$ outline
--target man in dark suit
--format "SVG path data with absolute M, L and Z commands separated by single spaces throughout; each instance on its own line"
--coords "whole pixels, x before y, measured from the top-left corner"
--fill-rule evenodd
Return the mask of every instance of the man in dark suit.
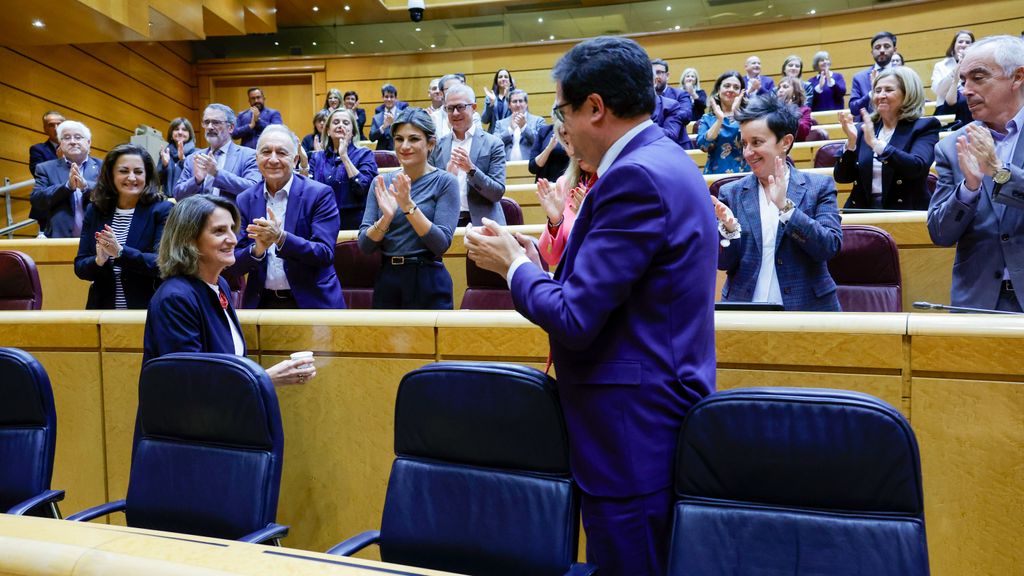
M 448 171 L 458 179 L 461 201 L 460 227 L 469 222 L 480 225 L 485 217 L 500 223 L 505 224 L 504 214 L 499 203 L 505 192 L 505 149 L 501 140 L 473 123 L 473 116 L 476 107 L 475 94 L 472 88 L 464 84 L 455 84 L 445 91 L 446 112 L 452 131 L 438 141 L 428 160 L 431 165 Z
M 45 224 L 40 230 L 49 238 L 76 238 L 80 235 L 84 219 L 85 207 L 100 172 L 101 160 L 89 156 L 91 145 L 91 132 L 84 124 L 74 121 L 64 121 L 57 128 L 63 157 L 41 163 L 36 167 L 34 188 L 30 196 L 32 213 L 40 215 Z
M 257 144 L 257 161 L 263 180 L 237 196 L 237 203 L 246 234 L 240 238 L 235 249 L 235 263 L 227 269 L 226 274 L 238 276 L 249 273 L 243 299 L 243 308 L 346 308 L 341 287 L 334 268 L 334 249 L 340 227 L 339 213 L 332 188 L 293 173 L 294 161 L 298 146 L 297 138 L 284 126 L 273 126 L 266 129 Z
M 851 94 L 849 101 L 849 108 L 855 118 L 860 118 L 862 109 L 872 110 L 871 96 L 874 79 L 877 74 L 891 65 L 893 55 L 896 51 L 896 36 L 890 32 L 883 31 L 875 34 L 871 40 L 871 48 L 874 65 L 853 76 Z
M 561 118 L 578 157 L 597 168 L 597 180 L 580 207 L 560 264 L 552 278 L 526 256 L 526 251 L 509 232 L 487 220 L 485 230 L 471 226 L 465 235 L 468 254 L 478 265 L 507 276 L 516 310 L 549 333 L 552 358 L 558 375 L 559 394 L 569 431 L 572 471 L 582 491 L 582 510 L 588 561 L 598 564 L 602 574 L 636 576 L 665 574 L 671 528 L 673 460 L 679 428 L 689 407 L 714 390 L 715 364 L 713 301 L 718 244 L 715 222 L 705 182 L 693 162 L 680 161 L 681 151 L 649 120 L 655 97 L 647 54 L 633 40 L 602 36 L 576 45 L 555 65 L 556 101 L 552 115 Z M 533 246 L 521 235 L 522 246 Z
M 371 123 L 370 140 L 377 142 L 376 150 L 394 150 L 394 144 L 391 134 L 391 127 L 400 110 L 408 106 L 408 103 L 397 101 L 397 88 L 388 82 L 382 86 L 381 92 L 384 103 L 376 109 Z M 402 103 L 406 106 L 398 106 Z
M 48 138 L 47 141 L 32 145 L 29 150 L 29 163 L 30 171 L 34 177 L 36 166 L 40 163 L 58 158 L 57 152 L 60 146 L 60 142 L 57 135 L 57 126 L 63 122 L 65 118 L 62 114 L 56 111 L 48 111 L 43 115 L 42 120 L 43 129 Z
M 964 82 L 963 92 L 975 121 L 936 144 L 936 167 L 939 177 L 928 211 L 928 228 L 933 243 L 942 246 L 957 245 L 952 274 L 951 301 L 953 305 L 1020 312 L 1024 307 L 1024 139 L 1021 135 L 1024 117 L 1024 41 L 1014 36 L 994 36 L 977 41 L 966 50 L 960 64 L 960 74 Z M 996 51 L 1001 52 L 1001 61 L 996 60 Z
M 509 105 L 512 113 L 507 117 L 498 121 L 493 134 L 501 139 L 505 147 L 506 161 L 529 160 L 531 150 L 537 137 L 538 131 L 544 126 L 544 119 L 529 112 L 528 103 L 528 95 L 524 90 L 516 89 L 509 93 Z
M 283 123 L 280 111 L 265 107 L 265 97 L 261 89 L 256 86 L 248 90 L 247 94 L 250 108 L 240 113 L 231 138 L 240 139 L 240 145 L 246 147 L 255 149 L 258 138 L 268 126 Z
M 653 76 L 654 77 L 653 84 L 657 95 L 675 100 L 678 104 L 679 109 L 678 114 L 685 124 L 693 120 L 693 110 L 692 99 L 687 91 L 677 88 L 668 85 L 669 73 L 669 68 L 668 63 L 664 60 L 659 58 L 651 61 Z
M 687 123 L 682 109 L 678 102 L 671 98 L 659 96 L 655 96 L 655 109 L 651 116 L 651 120 L 661 128 L 669 138 L 681 146 L 686 147 L 686 143 L 689 139 L 685 131 Z
M 204 193 L 225 197 L 233 201 L 237 195 L 254 184 L 260 179 L 255 157 L 255 149 L 237 145 L 230 140 L 236 122 L 233 110 L 223 104 L 212 103 L 204 111 L 202 123 L 203 132 L 208 144 L 208 148 L 196 150 L 185 159 L 184 168 L 174 187 L 174 197 L 179 200 L 195 194 Z

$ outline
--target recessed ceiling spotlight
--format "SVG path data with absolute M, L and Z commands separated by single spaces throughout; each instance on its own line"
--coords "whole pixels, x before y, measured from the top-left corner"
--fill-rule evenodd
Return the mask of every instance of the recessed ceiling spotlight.
M 45 23 L 41 20 L 37 19 L 32 21 L 32 26 L 37 28 L 41 28 L 45 27 Z
M 319 7 L 315 5 L 312 8 L 312 9 L 314 12 L 318 12 L 319 11 Z
M 674 30 L 680 30 L 681 28 L 681 26 L 679 25 L 675 25 L 674 28 Z
M 672 10 L 672 6 L 666 6 L 666 11 L 670 11 Z
M 274 44 L 275 46 L 279 46 L 279 41 L 275 41 Z
M 544 21 L 543 17 L 538 17 L 537 21 L 539 22 L 537 23 L 543 23 Z
M 381 39 L 379 39 L 379 43 L 382 44 L 385 42 Z
M 430 46 L 431 48 L 435 48 L 436 46 L 435 44 L 431 44 Z
M 808 13 L 808 14 L 813 15 L 817 14 L 815 9 L 811 9 Z
M 313 41 L 312 44 L 313 46 L 317 46 L 317 42 L 315 41 Z
M 350 11 L 351 9 L 349 5 L 345 5 L 344 8 L 345 11 Z
M 550 35 L 549 38 L 549 40 L 554 40 L 555 38 L 555 36 L 554 35 Z
M 353 45 L 356 43 L 353 41 L 348 42 L 351 44 L 349 45 Z
M 421 32 L 421 28 L 420 27 L 416 27 L 415 30 L 417 32 Z

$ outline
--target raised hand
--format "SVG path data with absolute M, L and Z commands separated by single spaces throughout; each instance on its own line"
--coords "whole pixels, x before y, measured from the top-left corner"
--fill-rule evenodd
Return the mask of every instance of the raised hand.
M 259 118 L 260 112 L 259 108 L 256 106 L 252 106 L 250 109 L 251 115 L 251 119 L 249 124 L 250 128 L 255 128 L 257 122 Z
M 404 173 L 399 173 L 394 177 L 388 190 L 390 195 L 393 197 L 397 205 L 401 208 L 403 212 L 407 212 L 412 209 L 415 205 L 410 196 L 411 190 L 411 179 Z
M 375 198 L 386 222 L 390 223 L 396 213 L 397 207 L 397 203 L 395 197 L 386 189 L 383 176 L 379 176 L 375 180 L 374 191 Z
M 256 245 L 255 250 L 256 256 L 262 256 L 270 246 L 280 241 L 283 236 L 282 222 L 275 214 L 271 207 L 267 205 L 267 214 L 266 218 L 255 218 L 252 223 L 247 226 L 246 230 L 248 237 L 254 240 Z
M 769 200 L 773 202 L 779 210 L 783 209 L 786 203 L 788 182 L 786 176 L 787 171 L 785 159 L 781 156 L 776 156 L 774 174 L 768 176 L 768 185 L 766 192 Z
M 716 218 L 723 226 L 727 232 L 734 232 L 738 226 L 738 222 L 730 208 L 725 204 L 720 201 L 714 195 L 709 195 L 713 204 Z
M 485 87 L 484 89 L 485 97 L 488 102 L 492 102 L 496 101 L 496 96 L 494 92 L 490 89 Z
M 865 145 L 873 149 L 876 143 L 873 122 L 870 114 L 866 109 L 862 109 L 861 112 L 862 121 L 861 128 L 863 135 Z
M 856 145 L 858 130 L 857 126 L 854 123 L 852 115 L 847 111 L 840 111 L 838 117 L 843 131 L 847 137 L 847 149 L 854 150 Z
M 542 178 L 537 180 L 537 194 L 541 205 L 545 212 L 549 223 L 553 224 L 559 221 L 563 214 L 565 208 L 566 198 L 566 194 L 562 186 L 553 185 L 546 179 Z
M 314 135 L 313 143 L 313 147 L 314 151 L 322 151 L 323 149 L 321 144 L 320 137 L 319 135 Z
M 716 117 L 720 121 L 724 121 L 725 114 L 718 102 L 715 98 L 709 99 L 709 103 L 712 112 Z
M 170 161 L 169 146 L 163 146 L 160 151 L 160 159 L 163 166 L 166 167 L 169 165 Z

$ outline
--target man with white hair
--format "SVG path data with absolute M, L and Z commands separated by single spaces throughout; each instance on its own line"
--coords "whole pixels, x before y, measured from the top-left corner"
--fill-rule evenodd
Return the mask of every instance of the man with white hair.
M 240 276 L 248 273 L 242 308 L 294 309 L 346 308 L 340 284 L 334 269 L 334 250 L 340 227 L 339 213 L 332 188 L 294 173 L 295 158 L 298 148 L 298 139 L 285 125 L 271 125 L 264 130 L 256 143 L 256 160 L 262 180 L 238 195 L 236 199 L 245 233 L 239 237 L 234 253 L 236 262 L 225 271 L 226 275 Z
M 233 110 L 228 106 L 218 103 L 212 103 L 203 111 L 202 130 L 208 144 L 207 148 L 196 150 L 185 159 L 183 171 L 174 186 L 174 197 L 179 200 L 195 194 L 204 193 L 227 198 L 233 201 L 237 195 L 260 180 L 255 157 L 255 152 L 252 148 L 235 144 L 232 140 L 232 132 L 235 128 L 236 118 Z
M 456 177 L 459 183 L 461 211 L 459 225 L 463 226 L 470 221 L 475 225 L 480 225 L 484 216 L 505 225 L 505 220 L 500 201 L 505 191 L 505 148 L 500 139 L 486 132 L 472 121 L 476 108 L 475 94 L 472 88 L 464 84 L 454 84 L 445 91 L 445 111 L 452 131 L 439 140 L 429 158 L 429 163 L 433 166 L 445 169 Z
M 963 84 L 963 94 L 975 121 L 936 144 L 936 167 L 939 179 L 928 209 L 928 227 L 932 241 L 941 246 L 957 246 L 952 275 L 951 303 L 958 306 L 1019 312 L 1024 308 L 1024 158 L 1024 143 L 1021 134 L 1024 127 L 1024 40 L 1013 36 L 994 36 L 980 40 L 967 48 L 959 65 L 959 76 Z
M 45 226 L 41 231 L 47 238 L 78 238 L 81 233 L 85 207 L 90 199 L 90 194 L 100 174 L 101 160 L 90 156 L 91 142 L 91 132 L 83 123 L 67 120 L 57 126 L 57 135 L 63 157 L 43 162 L 36 166 L 34 187 L 30 197 L 32 212 L 44 216 L 46 221 Z
M 432 118 L 435 124 L 435 137 L 439 140 L 451 132 L 451 128 L 444 105 L 444 100 L 446 91 L 453 86 L 460 84 L 466 84 L 464 75 L 457 73 L 452 74 L 446 74 L 439 79 L 438 86 L 440 90 L 440 106 L 431 112 Z M 473 124 L 478 130 L 482 129 L 481 114 L 474 110 L 472 120 Z

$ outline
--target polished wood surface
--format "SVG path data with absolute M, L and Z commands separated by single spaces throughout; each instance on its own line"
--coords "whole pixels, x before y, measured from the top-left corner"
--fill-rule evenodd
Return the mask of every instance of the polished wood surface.
M 873 394 L 891 403 L 909 418 L 920 442 L 932 573 L 941 576 L 965 574 L 1011 574 L 1024 560 L 1019 543 L 1024 537 L 1024 515 L 1019 487 L 1024 483 L 1024 371 L 1017 353 L 1024 338 L 1024 325 L 1016 318 L 943 314 L 718 313 L 715 317 L 719 388 L 787 385 L 851 389 Z M 286 545 L 320 551 L 349 535 L 379 526 L 392 452 L 394 397 L 403 373 L 436 360 L 509 361 L 543 368 L 548 355 L 547 335 L 514 312 L 456 311 L 449 312 L 331 311 L 315 312 L 239 311 L 251 356 L 267 367 L 299 349 L 313 350 L 319 375 L 305 384 L 278 387 L 286 438 L 285 461 L 278 520 L 293 527 Z M 69 491 L 62 508 L 66 513 L 125 496 L 141 357 L 143 312 L 0 312 L 0 345 L 23 347 L 38 357 L 51 374 L 60 424 L 53 486 Z

